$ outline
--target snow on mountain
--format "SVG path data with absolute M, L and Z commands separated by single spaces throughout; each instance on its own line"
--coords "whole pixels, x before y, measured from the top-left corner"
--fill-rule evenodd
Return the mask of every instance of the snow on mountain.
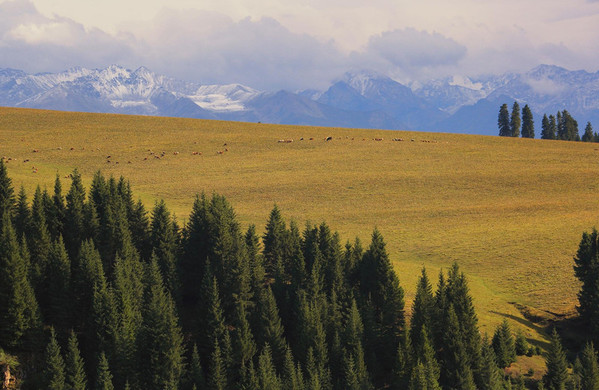
M 231 84 L 229 85 L 212 85 L 200 86 L 189 98 L 200 107 L 212 111 L 221 112 L 242 111 L 246 110 L 245 104 L 251 99 L 257 96 L 260 92 L 251 88 L 238 84 Z
M 284 91 L 263 92 L 240 84 L 208 85 L 175 79 L 155 73 L 143 66 L 133 71 L 115 64 L 104 69 L 73 68 L 59 73 L 45 73 L 30 75 L 16 69 L 0 69 L 0 105 L 78 111 L 170 116 L 293 124 L 463 132 L 482 134 L 497 134 L 496 121 L 499 106 L 504 103 L 511 104 L 515 100 L 532 108 L 538 128 L 542 115 L 568 109 L 582 126 L 586 121 L 599 122 L 599 72 L 571 71 L 557 66 L 541 65 L 524 73 L 511 73 L 478 77 L 454 76 L 443 79 L 405 85 L 378 72 L 364 71 L 347 73 L 334 82 L 326 91 L 308 90 L 295 93 Z

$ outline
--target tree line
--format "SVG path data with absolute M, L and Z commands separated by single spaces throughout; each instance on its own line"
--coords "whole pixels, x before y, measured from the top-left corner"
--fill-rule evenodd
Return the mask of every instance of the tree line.
M 515 338 L 505 321 L 491 338 L 481 335 L 467 281 L 457 264 L 439 274 L 435 290 L 424 267 L 419 278 L 409 323 L 406 318 L 404 292 L 390 262 L 382 234 L 375 229 L 366 248 L 359 239 L 342 244 L 340 236 L 325 224 L 306 224 L 302 231 L 295 221 L 286 222 L 277 206 L 272 209 L 262 236 L 252 224 L 243 231 L 230 204 L 223 196 L 200 194 L 195 199 L 188 221 L 182 227 L 162 200 L 148 212 L 141 201 L 134 202 L 131 187 L 125 179 L 106 178 L 99 172 L 95 174 L 88 192 L 82 185 L 80 174 L 74 170 L 69 190 L 63 197 L 61 181 L 57 175 L 52 193 L 37 188 L 30 203 L 23 187 L 16 195 L 4 164 L 0 160 L 0 268 L 3 278 L 0 288 L 0 363 L 17 374 L 20 389 L 215 389 L 329 390 L 344 389 L 487 389 L 524 388 L 524 378 L 508 379 L 502 369 L 514 361 L 517 354 L 539 354 L 520 333 Z M 566 362 L 556 333 L 548 358 L 547 389 L 557 389 L 575 376 L 561 370 Z M 598 381 L 597 360 L 591 343 L 580 361 L 580 381 Z
M 593 131 L 592 122 L 587 122 L 583 136 L 579 135 L 578 123 L 567 110 L 559 111 L 555 116 L 544 114 L 542 121 L 541 139 L 564 140 L 590 142 L 599 142 L 599 134 Z M 498 120 L 499 136 L 531 138 L 535 138 L 534 121 L 533 115 L 528 105 L 525 105 L 520 115 L 520 108 L 519 104 L 516 100 L 513 104 L 511 114 L 507 104 L 502 104 L 499 111 Z

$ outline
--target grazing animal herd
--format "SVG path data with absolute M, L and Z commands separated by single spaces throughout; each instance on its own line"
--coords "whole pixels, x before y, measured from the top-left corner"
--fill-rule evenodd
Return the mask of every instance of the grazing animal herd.
M 148 155 L 143 158 L 143 161 L 146 161 L 153 157 L 153 159 L 159 160 L 163 159 L 167 154 L 166 150 L 159 153 L 154 152 L 150 149 L 147 149 Z M 216 155 L 223 155 L 229 151 L 228 145 L 225 141 L 223 145 L 224 148 L 216 151 Z M 107 164 L 119 164 L 119 161 L 112 161 L 112 155 L 106 155 L 105 158 Z M 277 141 L 279 143 L 289 144 L 294 142 L 294 139 L 290 138 L 284 138 Z M 16 159 L 11 157 L 2 156 L 1 159 L 6 163 L 12 161 L 16 161 Z M 190 155 L 197 156 L 202 156 L 204 153 L 197 151 L 192 151 Z M 335 139 L 333 136 L 327 136 L 322 139 L 327 142 Z M 422 139 L 421 142 L 430 143 L 437 143 L 437 140 L 426 140 Z M 376 137 L 371 140 L 380 142 L 385 140 L 381 137 Z M 40 153 L 41 149 L 34 148 L 36 149 L 30 149 L 32 153 Z M 390 141 L 404 141 L 404 138 L 394 138 Z M 32 173 L 37 173 L 38 169 L 36 167 L 32 167 Z M 346 136 L 345 139 L 354 141 L 356 138 Z M 176 156 L 181 153 L 178 151 L 173 151 L 172 155 Z M 27 158 L 22 161 L 25 163 L 31 162 L 31 159 Z M 315 141 L 315 137 L 310 137 L 306 140 Z M 68 149 L 72 151 L 76 150 L 75 146 Z M 298 141 L 304 141 L 305 137 L 301 137 Z M 128 160 L 126 164 L 132 164 L 132 160 Z M 62 147 L 57 147 L 56 150 L 62 150 Z M 343 137 L 337 137 L 336 139 L 341 140 Z M 368 139 L 364 138 L 361 140 L 365 141 Z M 412 142 L 415 142 L 415 139 L 411 139 Z M 98 151 L 101 149 L 97 148 L 95 149 Z M 85 150 L 84 146 L 81 150 Z

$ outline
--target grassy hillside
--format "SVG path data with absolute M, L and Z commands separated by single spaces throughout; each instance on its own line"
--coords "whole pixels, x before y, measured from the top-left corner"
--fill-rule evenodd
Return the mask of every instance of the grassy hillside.
M 306 219 L 318 223 L 324 220 L 346 240 L 359 236 L 366 244 L 375 225 L 382 231 L 401 282 L 411 298 L 420 268 L 425 265 L 435 280 L 439 269 L 457 261 L 468 275 L 483 329 L 490 332 L 506 316 L 522 326 L 531 338 L 541 337 L 511 302 L 522 305 L 537 313 L 572 313 L 578 288 L 572 269 L 572 259 L 583 231 L 599 224 L 599 144 L 460 135 L 271 125 L 180 119 L 73 113 L 0 108 L 0 155 L 11 159 L 7 166 L 16 187 L 24 185 L 30 195 L 37 184 L 50 190 L 56 173 L 63 177 L 77 167 L 88 181 L 98 168 L 106 174 L 130 178 L 134 190 L 151 208 L 154 201 L 163 197 L 182 223 L 188 214 L 195 194 L 202 191 L 222 193 L 233 203 L 242 224 L 255 223 L 261 230 L 275 202 L 286 216 L 303 224 Z M 292 143 L 278 143 L 279 139 L 294 139 Z M 69 181 L 63 178 L 63 188 L 68 189 Z

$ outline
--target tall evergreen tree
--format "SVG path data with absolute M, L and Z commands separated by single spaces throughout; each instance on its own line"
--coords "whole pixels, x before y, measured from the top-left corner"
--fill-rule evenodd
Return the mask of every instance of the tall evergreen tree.
M 489 341 L 486 333 L 482 341 L 481 356 L 482 359 L 480 367 L 480 375 L 481 379 L 480 390 L 500 390 L 503 388 L 502 383 L 502 370 L 498 367 L 496 357 L 492 346 Z
M 14 210 L 13 211 L 15 201 L 14 196 L 14 191 L 11 178 L 8 177 L 6 166 L 4 162 L 4 159 L 0 159 L 0 217 L 6 213 L 7 213 L 10 219 L 12 219 Z M 0 229 L 2 229 L 3 220 L 0 220 Z
M 522 111 L 522 138 L 535 138 L 534 125 L 534 121 L 532 112 L 529 106 L 525 105 Z
M 84 238 L 84 210 L 86 194 L 84 187 L 83 187 L 80 173 L 75 169 L 71 175 L 72 181 L 70 189 L 66 196 L 65 224 L 64 227 L 64 241 L 70 258 L 74 258 L 78 255 L 81 244 Z
M 27 265 L 21 255 L 21 249 L 17 241 L 8 212 L 5 212 L 2 218 L 0 240 L 0 268 L 4 274 L 0 289 L 0 333 L 2 337 L 2 347 L 7 348 L 33 346 L 28 345 L 40 327 L 41 323 L 39 308 L 31 285 L 29 281 Z
M 599 340 L 599 234 L 595 228 L 591 233 L 584 232 L 576 255 L 574 258 L 574 269 L 576 277 L 583 283 L 578 294 L 579 304 L 577 308 L 580 314 L 582 319 L 587 326 L 588 332 L 591 338 L 595 341 Z
M 65 200 L 62 194 L 62 185 L 58 173 L 55 180 L 54 190 L 48 215 L 47 222 L 50 233 L 53 240 L 57 240 L 59 236 L 62 236 L 65 222 Z
M 277 205 L 275 205 L 270 214 L 265 233 L 263 237 L 264 250 L 263 250 L 265 262 L 265 269 L 268 275 L 274 275 L 275 269 L 277 263 L 283 263 L 285 239 L 286 233 L 286 224 Z
M 80 354 L 77 338 L 74 332 L 71 331 L 67 346 L 66 363 L 65 375 L 66 374 L 65 382 L 67 390 L 85 390 L 87 387 L 87 383 L 83 360 Z
M 258 376 L 261 389 L 268 390 L 278 390 L 282 389 L 282 384 L 273 364 L 270 347 L 267 343 L 261 353 L 258 360 Z
M 140 375 L 140 383 L 142 388 L 156 388 L 174 390 L 178 389 L 183 371 L 183 337 L 178 324 L 178 319 L 173 301 L 163 284 L 162 278 L 157 264 L 154 260 L 148 267 L 147 280 L 143 318 L 138 338 L 139 361 L 141 365 L 138 371 Z
M 53 328 L 50 328 L 50 340 L 46 348 L 45 353 L 44 382 L 46 388 L 54 390 L 65 390 L 65 364 L 61 354 L 60 347 L 56 339 L 56 336 Z
M 442 352 L 441 359 L 443 363 L 441 373 L 441 383 L 450 388 L 469 390 L 476 389 L 472 370 L 468 359 L 466 346 L 464 345 L 462 332 L 458 318 L 452 304 L 451 303 L 446 314 L 446 327 L 444 333 Z
M 433 327 L 432 318 L 434 314 L 435 306 L 434 298 L 431 285 L 428 278 L 425 267 L 423 268 L 417 285 L 417 289 L 412 308 L 412 313 L 410 333 L 410 338 L 415 348 L 418 349 L 422 347 L 422 338 L 421 334 L 423 327 L 430 329 Z
M 47 289 L 45 293 L 48 298 L 48 311 L 46 317 L 46 321 L 52 324 L 62 333 L 72 326 L 71 322 L 72 310 L 70 303 L 72 298 L 71 283 L 71 265 L 61 236 L 59 236 L 57 241 L 53 243 L 48 258 L 48 267 L 46 272 L 47 284 L 46 282 Z
M 23 186 L 21 186 L 18 197 L 17 202 L 15 209 L 14 216 L 14 228 L 18 237 L 22 237 L 31 233 L 29 231 L 31 226 L 31 211 L 28 206 L 27 197 L 25 190 Z
M 507 104 L 502 104 L 499 111 L 498 120 L 499 136 L 512 136 L 510 125 L 510 115 Z
M 154 208 L 152 212 L 152 217 L 150 241 L 160 269 L 165 281 L 165 285 L 171 294 L 175 295 L 179 288 L 179 282 L 176 267 L 177 238 L 173 226 L 170 214 L 166 207 L 165 203 L 161 200 Z
M 599 390 L 599 365 L 597 359 L 597 354 L 594 348 L 592 343 L 587 343 L 581 355 L 580 361 L 581 363 L 581 390 Z
M 367 350 L 376 351 L 377 361 L 368 363 L 369 367 L 380 367 L 380 373 L 390 373 L 393 367 L 393 363 L 405 324 L 404 309 L 404 294 L 397 277 L 391 266 L 382 236 L 379 231 L 375 229 L 372 235 L 372 241 L 361 262 L 361 276 L 360 285 L 362 296 L 371 300 L 371 307 L 374 313 L 376 331 L 375 344 L 366 346 Z M 383 374 L 378 379 L 383 382 L 391 380 Z
M 546 358 L 547 371 L 543 378 L 548 390 L 565 390 L 568 377 L 568 372 L 567 370 L 568 366 L 565 353 L 562 346 L 560 338 L 554 327 L 551 337 L 551 341 Z
M 585 128 L 585 131 L 582 137 L 582 141 L 585 142 L 594 142 L 595 139 L 591 122 L 587 122 L 587 124 Z
M 520 135 L 521 119 L 520 113 L 520 109 L 519 105 L 517 101 L 514 101 L 512 108 L 511 116 L 510 121 L 510 132 L 512 137 L 519 137 Z
M 516 360 L 516 353 L 514 339 L 509 324 L 505 318 L 499 327 L 495 331 L 492 341 L 492 345 L 497 359 L 497 363 L 500 368 L 507 367 Z
M 110 373 L 109 364 L 105 354 L 102 351 L 99 356 L 96 374 L 96 380 L 94 390 L 114 390 L 114 386 L 112 380 L 112 374 Z
M 199 390 L 200 389 L 206 389 L 206 381 L 204 372 L 201 363 L 197 347 L 198 346 L 194 345 L 188 370 L 188 381 L 187 389 L 191 389 L 195 388 Z
M 555 130 L 546 114 L 544 114 L 542 121 L 542 126 L 541 139 L 555 139 Z
M 226 371 L 226 366 L 223 358 L 221 354 L 221 351 L 218 340 L 215 340 L 213 351 L 211 358 L 211 367 L 208 384 L 208 390 L 223 390 L 227 389 L 228 384 L 227 380 Z

